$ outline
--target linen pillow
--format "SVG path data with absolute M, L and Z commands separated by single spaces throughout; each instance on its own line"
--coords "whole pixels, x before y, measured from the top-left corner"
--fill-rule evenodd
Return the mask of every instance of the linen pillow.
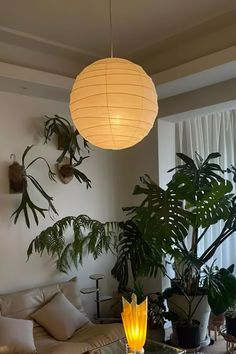
M 36 349 L 34 344 L 33 331 L 33 322 L 29 320 L 17 319 L 9 318 L 0 316 L 0 353 L 9 354 L 27 354 L 36 353 Z
M 66 340 L 71 337 L 76 330 L 85 324 L 89 322 L 89 319 L 82 314 L 75 306 L 71 304 L 67 298 L 60 291 L 52 300 L 40 309 L 34 313 L 30 316 L 38 323 L 47 330 L 48 333 L 52 335 L 55 339 L 60 340 Z

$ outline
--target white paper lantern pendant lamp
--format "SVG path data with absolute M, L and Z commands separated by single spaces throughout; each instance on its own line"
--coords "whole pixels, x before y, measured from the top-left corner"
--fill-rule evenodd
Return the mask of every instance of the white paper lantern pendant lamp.
M 154 123 L 158 112 L 157 95 L 153 81 L 140 66 L 133 63 L 127 60 L 113 57 L 113 45 L 111 40 L 111 58 L 107 58 L 99 60 L 86 67 L 77 77 L 72 88 L 70 99 L 70 109 L 73 122 L 81 136 L 97 147 L 115 150 L 131 147 L 141 141 L 150 131 Z M 111 0 L 110 1 L 110 23 L 111 21 Z M 112 37 L 112 24 L 111 26 L 111 39 Z

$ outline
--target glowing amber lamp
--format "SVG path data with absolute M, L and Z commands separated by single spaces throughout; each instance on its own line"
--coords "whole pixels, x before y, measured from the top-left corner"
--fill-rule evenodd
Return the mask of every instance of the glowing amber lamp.
M 127 302 L 122 296 L 123 310 L 121 314 L 124 328 L 129 348 L 131 353 L 141 353 L 144 351 L 143 348 L 146 340 L 147 324 L 147 297 L 139 306 L 137 303 L 137 298 L 135 294 L 132 294 L 132 299 L 131 303 Z

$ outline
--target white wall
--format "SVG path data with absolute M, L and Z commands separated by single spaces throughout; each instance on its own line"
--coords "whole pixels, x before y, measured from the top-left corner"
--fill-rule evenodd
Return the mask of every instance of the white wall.
M 134 196 L 132 195 L 135 185 L 140 183 L 139 177 L 148 174 L 154 181 L 158 182 L 158 149 L 157 128 L 155 124 L 154 126 L 146 138 L 135 146 L 128 149 L 113 152 L 113 173 L 115 197 L 116 212 L 121 220 L 125 214 L 122 211 L 122 207 L 138 205 L 142 199 L 142 197 Z M 144 291 L 147 293 L 157 291 L 161 291 L 161 278 L 160 274 L 155 278 L 144 278 L 140 280 L 144 287 Z M 130 283 L 131 287 L 132 283 Z
M 0 246 L 0 294 L 41 284 L 52 283 L 60 279 L 68 279 L 70 275 L 78 275 L 81 281 L 81 287 L 86 287 L 94 284 L 92 280 L 88 279 L 88 274 L 100 272 L 106 274 L 106 279 L 101 282 L 105 294 L 116 287 L 116 283 L 109 273 L 115 261 L 111 255 L 104 255 L 96 261 L 90 258 L 86 259 L 82 267 L 78 271 L 74 270 L 68 275 L 58 273 L 52 260 L 45 255 L 41 257 L 34 254 L 26 264 L 26 250 L 32 239 L 42 230 L 53 222 L 49 217 L 41 219 L 38 228 L 32 220 L 32 227 L 28 230 L 22 215 L 15 226 L 10 216 L 20 203 L 20 195 L 9 194 L 8 167 L 10 163 L 10 154 L 15 153 L 19 162 L 26 145 L 37 144 L 26 161 L 30 161 L 35 156 L 44 155 L 53 168 L 58 154 L 53 143 L 43 145 L 43 138 L 39 136 L 42 127 L 41 122 L 44 114 L 51 116 L 58 114 L 65 117 L 69 117 L 68 104 L 50 100 L 8 93 L 0 92 Z M 112 154 L 108 151 L 93 149 L 90 158 L 84 161 L 81 168 L 92 181 L 92 189 L 86 190 L 85 186 L 74 180 L 66 186 L 59 181 L 55 183 L 51 182 L 45 174 L 46 170 L 41 162 L 31 169 L 32 174 L 38 177 L 46 191 L 53 197 L 60 218 L 69 215 L 87 214 L 92 217 L 102 221 L 116 219 L 114 201 L 112 174 Z M 92 312 L 91 303 L 93 295 L 84 298 L 87 304 L 87 308 Z
M 157 133 L 156 126 L 154 126 L 148 135 L 138 144 L 131 148 L 113 152 L 113 175 L 115 198 L 116 213 L 123 219 L 122 207 L 130 206 L 139 202 L 138 197 L 132 195 L 135 185 L 140 183 L 139 177 L 148 173 L 153 180 L 157 181 L 158 171 L 157 162 L 158 164 L 157 137 Z

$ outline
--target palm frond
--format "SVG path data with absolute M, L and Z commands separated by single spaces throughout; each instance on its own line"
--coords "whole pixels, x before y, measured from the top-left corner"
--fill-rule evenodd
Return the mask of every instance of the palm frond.
M 82 263 L 84 253 L 92 254 L 95 259 L 100 256 L 104 252 L 108 252 L 113 245 L 115 235 L 115 231 L 119 229 L 116 223 L 102 223 L 85 215 L 80 215 L 76 217 L 69 216 L 59 220 L 38 235 L 29 245 L 27 253 L 28 259 L 34 253 L 38 253 L 41 255 L 44 251 L 50 256 L 56 257 L 56 266 L 59 271 L 66 272 L 70 269 L 71 265 L 78 266 L 78 263 Z M 72 240 L 73 241 L 67 242 L 65 235 L 65 231 L 71 226 Z

